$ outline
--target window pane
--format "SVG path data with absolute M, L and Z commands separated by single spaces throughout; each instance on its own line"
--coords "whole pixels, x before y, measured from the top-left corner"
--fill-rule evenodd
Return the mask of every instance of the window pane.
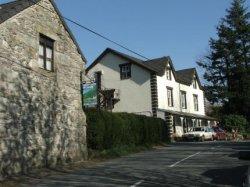
M 121 79 L 126 79 L 131 77 L 131 69 L 130 65 L 123 65 L 121 66 L 120 67 Z
M 38 65 L 40 68 L 44 68 L 44 59 L 40 57 L 39 56 Z
M 52 62 L 48 60 L 46 62 L 46 70 L 52 71 Z
M 44 56 L 44 46 L 40 44 L 39 47 L 39 55 Z
M 46 57 L 52 59 L 52 49 L 50 48 L 46 48 Z
M 171 80 L 171 70 L 167 70 L 166 75 L 168 80 Z
M 181 94 L 181 100 L 182 108 L 186 108 L 186 94 L 187 93 L 183 92 Z
M 196 95 L 194 95 L 194 108 L 197 112 L 198 110 L 198 96 Z
M 173 102 L 172 98 L 173 100 L 172 95 L 172 90 L 171 89 L 167 89 L 167 96 L 168 102 L 168 106 L 172 106 L 171 107 L 173 106 Z

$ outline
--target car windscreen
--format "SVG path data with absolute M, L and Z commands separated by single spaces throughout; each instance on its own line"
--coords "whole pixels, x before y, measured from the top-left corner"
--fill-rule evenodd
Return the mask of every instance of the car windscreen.
M 204 131 L 204 128 L 198 127 L 196 128 L 194 128 L 193 131 Z
M 216 132 L 224 132 L 224 130 L 218 127 L 216 127 L 212 129 Z

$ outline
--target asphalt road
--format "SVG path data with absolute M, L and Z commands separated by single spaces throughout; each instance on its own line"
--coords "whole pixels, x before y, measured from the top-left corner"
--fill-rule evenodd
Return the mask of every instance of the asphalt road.
M 53 187 L 76 186 L 134 186 L 193 186 L 242 186 L 242 182 L 244 174 L 250 164 L 250 161 L 243 160 L 239 160 L 237 156 L 238 150 L 250 150 L 250 142 L 240 142 L 236 143 L 230 142 L 205 142 L 199 143 L 191 142 L 189 143 L 175 143 L 165 147 L 154 150 L 133 155 L 100 163 L 92 167 L 80 169 L 75 171 L 67 172 L 59 172 L 45 178 L 28 177 L 26 181 L 19 183 L 19 186 L 36 186 L 40 187 L 45 186 Z

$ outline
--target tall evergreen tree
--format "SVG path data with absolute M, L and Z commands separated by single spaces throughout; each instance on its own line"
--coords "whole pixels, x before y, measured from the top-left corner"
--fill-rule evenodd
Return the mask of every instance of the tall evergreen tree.
M 223 104 L 225 112 L 232 114 L 237 114 L 244 115 L 250 122 L 250 21 L 249 23 L 250 14 L 244 5 L 245 1 L 243 0 L 233 0 L 230 9 L 227 10 L 227 15 L 222 19 L 217 28 L 217 38 L 211 38 L 209 42 L 210 50 L 209 54 L 201 61 L 196 63 L 205 69 L 204 77 L 207 82 L 206 91 L 207 98 L 213 103 L 219 103 Z

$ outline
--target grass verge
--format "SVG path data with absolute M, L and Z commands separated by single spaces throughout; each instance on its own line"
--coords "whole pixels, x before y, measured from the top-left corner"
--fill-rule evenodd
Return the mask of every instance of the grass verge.
M 109 159 L 116 158 L 129 155 L 130 154 L 146 151 L 151 150 L 155 147 L 153 146 L 164 146 L 167 144 L 165 143 L 160 143 L 156 145 L 145 144 L 145 145 L 138 146 L 132 145 L 128 145 L 118 146 L 110 149 L 106 149 L 101 151 L 97 150 L 89 149 L 88 153 L 89 157 L 89 160 L 98 159 Z

